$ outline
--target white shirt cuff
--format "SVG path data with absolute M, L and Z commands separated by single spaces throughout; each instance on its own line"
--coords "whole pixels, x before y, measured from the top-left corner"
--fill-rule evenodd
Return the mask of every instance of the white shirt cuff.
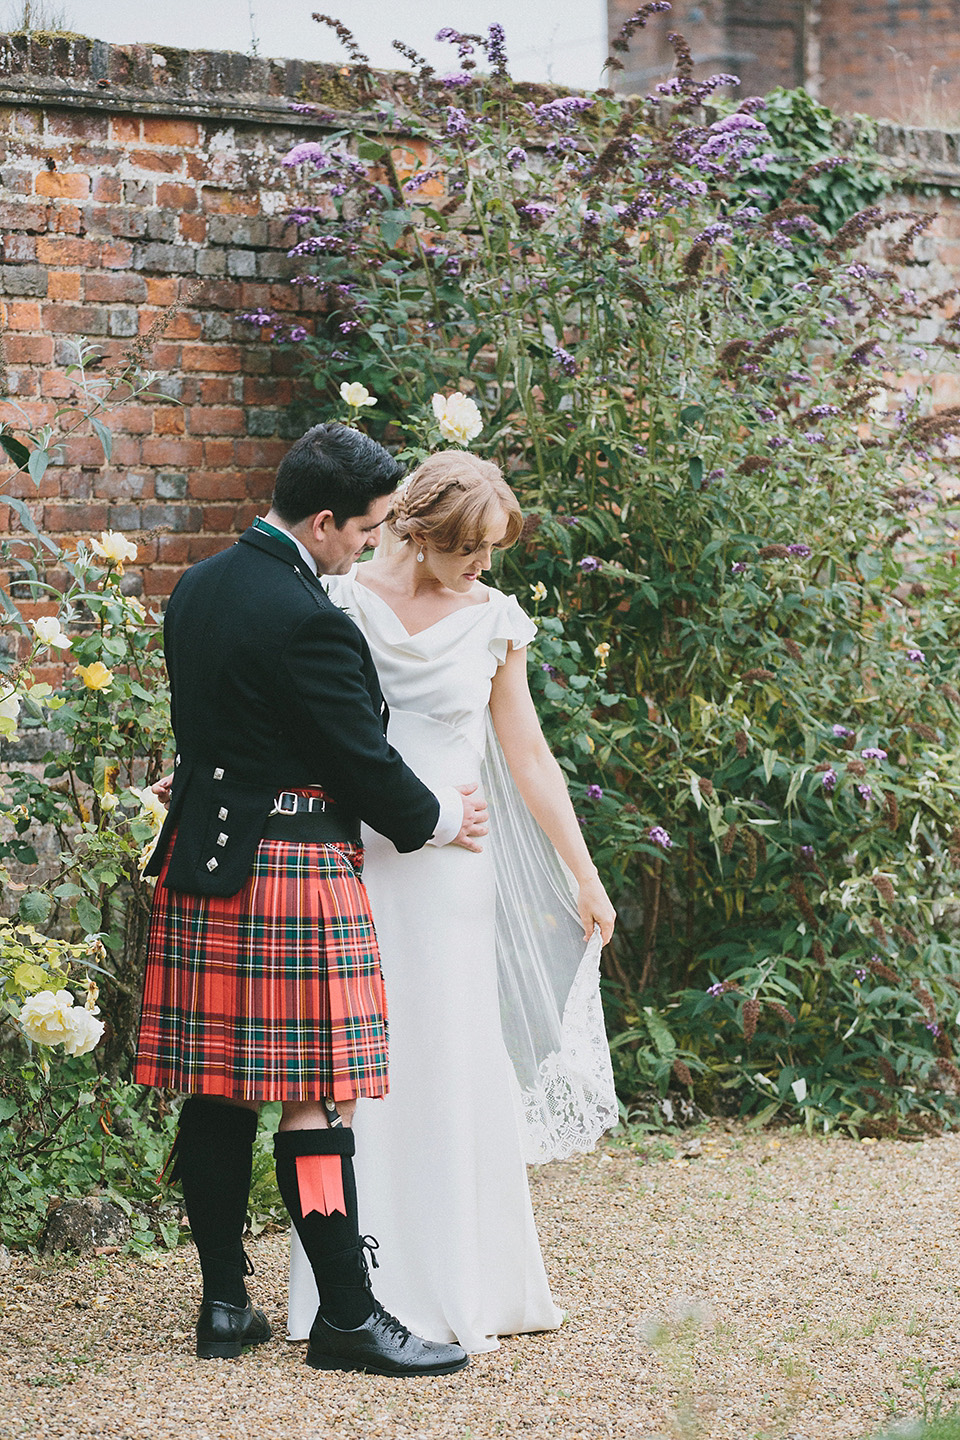
M 458 835 L 463 823 L 463 798 L 460 792 L 453 787 L 444 786 L 437 789 L 435 793 L 440 805 L 440 814 L 434 834 L 426 843 L 438 847 L 446 846 Z

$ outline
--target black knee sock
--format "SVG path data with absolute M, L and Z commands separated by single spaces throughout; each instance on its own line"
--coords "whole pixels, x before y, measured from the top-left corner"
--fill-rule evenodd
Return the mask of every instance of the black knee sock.
M 341 1328 L 356 1328 L 369 1318 L 375 1308 L 359 1234 L 356 1187 L 353 1168 L 354 1134 L 349 1128 L 280 1131 L 274 1137 L 277 1183 L 315 1275 L 323 1316 L 332 1324 Z M 346 1213 L 321 1214 L 315 1210 L 303 1215 L 297 1172 L 297 1156 L 338 1156 L 342 1169 L 343 1194 Z
M 245 1306 L 248 1299 L 244 1281 L 246 1262 L 242 1241 L 248 1205 L 252 1168 L 252 1151 L 258 1120 L 256 1111 L 194 1095 L 185 1101 L 180 1116 L 172 1180 L 178 1179 L 181 1183 L 187 1215 L 199 1256 L 203 1280 L 203 1300 Z

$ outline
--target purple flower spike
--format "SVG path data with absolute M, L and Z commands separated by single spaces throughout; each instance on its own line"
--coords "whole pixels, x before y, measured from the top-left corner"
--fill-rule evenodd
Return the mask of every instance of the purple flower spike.
M 912 648 L 907 651 L 907 659 L 912 662 L 919 663 L 925 663 L 925 653 L 921 650 L 917 648 Z
M 748 570 L 748 563 L 741 561 L 731 563 L 731 573 L 735 575 L 742 575 Z
M 941 1031 L 940 1025 L 935 1022 L 927 1022 L 924 1027 L 936 1037 L 940 1035 Z
M 470 125 L 465 111 L 452 106 L 447 106 L 445 133 L 449 136 L 465 135 L 470 131 Z
M 839 724 L 835 724 L 832 728 L 833 736 L 838 739 L 852 738 L 855 732 L 846 726 Z
M 873 760 L 882 761 L 887 759 L 888 752 L 878 747 L 868 747 L 861 750 L 861 757 L 865 760 Z
M 706 993 L 711 996 L 717 997 L 725 993 L 723 982 L 717 982 L 706 988 L 707 989 Z
M 810 546 L 800 543 L 795 543 L 787 546 L 788 552 L 792 555 L 799 558 L 807 558 L 812 554 L 812 550 Z
M 586 572 L 593 572 L 599 570 L 601 566 L 601 562 L 597 557 L 587 555 L 579 563 L 579 570 Z
M 560 346 L 553 348 L 553 359 L 566 376 L 574 377 L 577 373 L 578 367 L 575 357 L 567 350 Z
M 872 788 L 868 785 L 859 785 L 857 788 L 859 794 L 864 803 L 868 803 L 873 797 L 873 793 Z
M 593 800 L 599 800 L 603 798 L 603 791 L 601 787 L 595 784 L 592 784 L 587 787 L 586 794 L 586 798 Z
M 838 778 L 837 773 L 831 768 L 823 773 L 821 782 L 824 790 L 827 794 L 832 794 L 836 787 Z
M 668 850 L 672 848 L 674 843 L 668 832 L 662 826 L 654 825 L 648 828 L 647 835 L 651 842 L 664 850 Z

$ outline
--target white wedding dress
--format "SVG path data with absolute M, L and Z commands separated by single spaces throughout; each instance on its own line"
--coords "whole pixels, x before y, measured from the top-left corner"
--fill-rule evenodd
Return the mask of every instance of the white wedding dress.
M 324 577 L 330 596 L 356 620 L 370 644 L 390 711 L 389 739 L 428 786 L 480 782 L 490 804 L 491 830 L 481 855 L 452 845 L 399 855 L 390 842 L 364 826 L 365 878 L 379 939 L 390 1019 L 390 1093 L 385 1099 L 358 1104 L 355 1120 L 360 1229 L 380 1242 L 372 1284 L 379 1301 L 417 1334 L 436 1341 L 457 1341 L 471 1354 L 496 1349 L 498 1335 L 553 1329 L 563 1319 L 550 1296 L 532 1213 L 525 1164 L 589 1149 L 618 1118 L 598 990 L 599 933 L 586 950 L 562 864 L 514 790 L 488 716 L 491 681 L 509 646 L 526 646 L 537 631 L 514 598 L 489 589 L 485 603 L 459 609 L 412 637 L 386 602 L 356 579 L 356 567 L 346 576 Z M 293 1233 L 288 1327 L 290 1339 L 306 1338 L 319 1304 L 312 1271 Z

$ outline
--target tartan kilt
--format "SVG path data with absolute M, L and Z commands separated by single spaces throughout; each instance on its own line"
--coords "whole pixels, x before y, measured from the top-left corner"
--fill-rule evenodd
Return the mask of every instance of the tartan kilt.
M 379 1097 L 387 1093 L 387 1014 L 377 941 L 362 880 L 363 847 L 345 842 L 305 843 L 261 839 L 250 877 L 234 897 L 196 896 L 163 887 L 172 844 L 154 893 L 135 1077 L 135 1083 L 239 1100 L 307 1100 Z

